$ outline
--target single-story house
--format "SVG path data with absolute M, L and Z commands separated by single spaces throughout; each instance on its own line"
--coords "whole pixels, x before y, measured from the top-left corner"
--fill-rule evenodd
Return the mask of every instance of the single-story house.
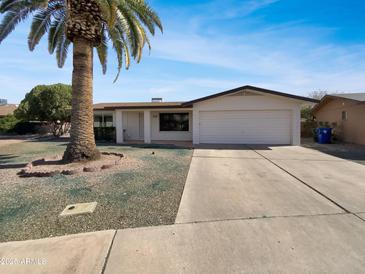
M 343 141 L 345 142 L 365 145 L 365 93 L 348 93 L 344 94 L 340 94 L 326 95 L 314 108 L 312 112 L 317 122 L 321 124 L 327 124 L 335 129 L 335 134 Z
M 300 113 L 301 105 L 305 103 L 317 103 L 318 100 L 251 86 L 245 86 L 186 102 L 164 102 L 155 99 L 147 103 L 103 103 L 94 105 L 94 127 L 116 127 L 116 143 L 139 141 L 147 143 L 169 141 L 186 141 L 195 144 L 261 144 L 300 145 Z
M 17 107 L 15 104 L 0 104 L 0 118 L 4 117 L 8 115 L 13 114 Z

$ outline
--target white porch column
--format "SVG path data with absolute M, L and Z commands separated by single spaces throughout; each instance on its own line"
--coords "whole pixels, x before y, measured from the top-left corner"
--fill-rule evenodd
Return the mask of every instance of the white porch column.
M 123 125 L 123 114 L 122 110 L 116 110 L 115 114 L 115 118 L 116 136 L 116 140 L 117 144 L 121 144 L 124 142 Z
M 151 111 L 147 110 L 145 110 L 144 113 L 144 142 L 147 143 L 151 143 Z
M 193 144 L 199 144 L 200 142 L 200 136 L 199 129 L 200 131 L 199 118 L 199 110 L 194 108 L 193 111 Z
M 299 104 L 298 106 L 293 109 L 293 113 L 292 130 L 292 145 L 297 146 L 299 146 L 301 143 L 301 112 Z

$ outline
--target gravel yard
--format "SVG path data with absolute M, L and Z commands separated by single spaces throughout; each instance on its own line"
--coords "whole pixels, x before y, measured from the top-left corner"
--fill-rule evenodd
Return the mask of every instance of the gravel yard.
M 124 157 L 121 165 L 116 168 L 94 173 L 82 173 L 70 176 L 58 175 L 48 178 L 20 178 L 17 174 L 26 163 L 45 157 L 51 157 L 60 156 L 65 148 L 65 142 L 31 140 L 19 142 L 13 142 L 6 140 L 6 145 L 1 143 L 5 140 L 0 140 L 0 242 L 32 239 L 99 230 L 146 226 L 164 225 L 174 223 L 189 167 L 193 150 L 178 148 L 144 148 L 108 145 L 99 146 L 100 151 L 124 153 Z M 69 204 L 98 201 L 94 214 L 64 217 L 60 218 L 59 214 Z

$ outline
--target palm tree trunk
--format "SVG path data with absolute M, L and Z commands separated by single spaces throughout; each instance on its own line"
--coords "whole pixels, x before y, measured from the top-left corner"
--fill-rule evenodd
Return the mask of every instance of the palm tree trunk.
M 75 37 L 73 43 L 73 64 L 72 87 L 72 102 L 71 125 L 71 132 L 70 130 L 71 139 L 64 154 L 63 159 L 70 162 L 85 160 L 92 160 L 100 158 L 100 152 L 97 150 L 94 137 L 93 126 L 93 47 L 92 42 L 83 38 Z

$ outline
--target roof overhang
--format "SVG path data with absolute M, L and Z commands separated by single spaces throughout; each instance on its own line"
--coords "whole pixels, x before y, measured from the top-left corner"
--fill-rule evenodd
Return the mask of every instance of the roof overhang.
M 146 110 L 147 109 L 184 109 L 189 107 L 180 105 L 179 106 L 175 105 L 164 105 L 162 106 L 124 106 L 110 107 L 106 107 L 98 110 L 133 110 L 142 109 Z
M 145 110 L 149 109 L 153 110 L 160 109 L 185 109 L 192 108 L 194 104 L 205 101 L 224 96 L 229 95 L 245 90 L 250 90 L 259 93 L 277 96 L 304 102 L 302 103 L 319 103 L 320 101 L 315 99 L 296 95 L 290 94 L 262 88 L 247 85 L 241 87 L 218 93 L 200 98 L 191 101 L 183 102 L 170 102 L 154 104 L 155 103 L 117 103 L 114 105 L 109 103 L 107 104 L 98 104 L 94 105 L 94 111 L 100 111 L 127 110 Z
M 279 96 L 291 99 L 299 100 L 305 102 L 315 103 L 319 103 L 319 100 L 318 100 L 311 98 L 295 95 L 276 91 L 252 86 L 248 85 L 244 86 L 233 89 L 207 96 L 201 98 L 186 102 L 181 105 L 186 106 L 192 106 L 193 104 L 223 96 L 233 94 L 246 89 L 247 90 L 252 90 L 261 93 L 272 95 Z

